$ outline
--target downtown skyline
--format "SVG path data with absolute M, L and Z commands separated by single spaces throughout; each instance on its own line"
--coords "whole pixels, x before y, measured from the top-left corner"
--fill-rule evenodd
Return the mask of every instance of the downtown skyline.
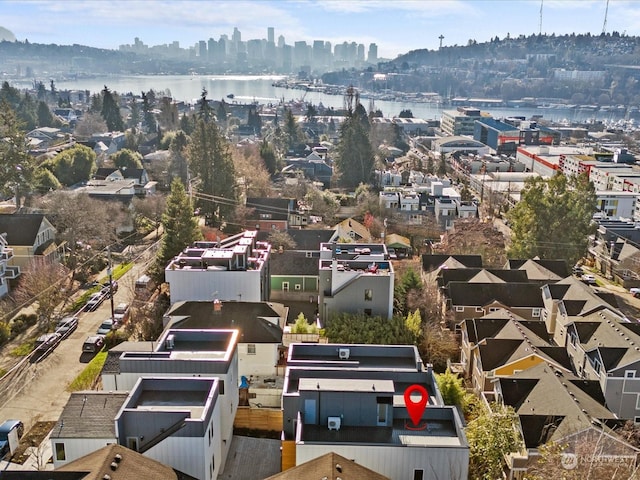
M 183 1 L 148 0 L 80 2 L 75 0 L 61 2 L 0 0 L 0 25 L 10 30 L 19 41 L 64 45 L 77 44 L 117 50 L 120 45 L 133 44 L 135 36 L 149 46 L 179 42 L 181 48 L 192 47 L 200 41 L 232 35 L 235 27 L 242 32 L 242 40 L 267 39 L 267 28 L 274 27 L 276 40 L 281 34 L 289 46 L 298 41 L 324 40 L 334 45 L 346 42 L 378 46 L 378 58 L 391 59 L 414 49 L 437 49 L 442 35 L 442 46 L 465 45 L 471 39 L 484 43 L 494 37 L 529 35 L 540 32 L 550 34 L 590 33 L 597 36 L 604 30 L 640 36 L 640 4 L 634 1 L 610 0 L 607 8 L 607 0 L 515 0 L 400 0 L 392 2 L 373 0 L 327 0 L 323 2 L 290 0 L 230 1 L 216 0 L 207 2 L 195 0 Z

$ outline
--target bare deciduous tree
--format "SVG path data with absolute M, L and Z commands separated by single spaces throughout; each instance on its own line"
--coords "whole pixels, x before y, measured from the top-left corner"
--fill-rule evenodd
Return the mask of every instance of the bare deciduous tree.
M 66 280 L 69 276 L 67 268 L 56 262 L 40 257 L 36 257 L 21 274 L 19 284 L 13 293 L 14 298 L 21 304 L 36 300 L 38 321 L 41 326 L 48 329 L 56 308 L 68 295 L 66 291 L 68 287 Z

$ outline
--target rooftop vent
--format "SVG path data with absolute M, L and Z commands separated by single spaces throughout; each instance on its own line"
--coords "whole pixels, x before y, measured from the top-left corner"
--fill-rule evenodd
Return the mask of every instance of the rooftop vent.
M 123 455 L 117 454 L 116 454 L 114 458 L 114 460 L 116 463 L 120 463 L 121 462 L 123 457 L 121 456 Z
M 116 471 L 118 467 L 118 463 L 114 461 L 110 465 L 111 470 Z
M 168 335 L 165 341 L 165 348 L 168 350 L 173 350 L 173 349 L 175 345 L 175 335 L 173 334 L 169 335 Z
M 350 356 L 350 349 L 346 348 L 339 348 L 338 351 L 339 358 L 342 360 L 348 360 Z

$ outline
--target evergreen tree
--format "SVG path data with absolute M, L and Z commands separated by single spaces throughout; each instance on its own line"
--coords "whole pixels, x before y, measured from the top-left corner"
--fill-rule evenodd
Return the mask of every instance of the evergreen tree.
M 207 98 L 207 90 L 203 87 L 200 100 L 198 102 L 198 117 L 206 122 L 210 122 L 213 118 L 214 114 L 213 115 L 213 110 Z
M 303 140 L 304 136 L 299 127 L 296 119 L 291 110 L 287 108 L 285 115 L 285 120 L 283 133 L 285 145 L 287 150 L 290 151 L 294 150 Z
M 596 210 L 596 201 L 595 188 L 585 174 L 568 178 L 561 173 L 547 180 L 540 177 L 529 180 L 521 194 L 521 200 L 508 214 L 512 230 L 511 247 L 508 253 L 511 258 L 532 258 L 536 256 L 549 259 L 565 259 L 572 265 L 585 255 L 588 247 L 588 236 L 594 232 L 595 224 L 591 221 Z
M 133 128 L 137 128 L 142 119 L 139 105 L 135 98 L 132 98 L 130 105 L 130 117 L 128 121 L 128 126 Z
M 339 171 L 341 183 L 346 187 L 355 188 L 361 183 L 369 183 L 371 179 L 375 158 L 369 139 L 369 121 L 365 110 L 359 103 L 353 111 L 348 110 L 346 118 L 340 127 L 339 140 L 337 151 L 336 165 Z
M 4 195 L 15 195 L 17 208 L 20 208 L 22 196 L 30 193 L 34 170 L 34 159 L 29 155 L 24 134 L 21 124 L 14 111 L 4 99 L 0 103 L 0 189 Z
M 37 125 L 40 127 L 50 127 L 55 126 L 56 122 L 51 111 L 47 105 L 44 101 L 39 101 L 37 108 Z
M 189 165 L 193 176 L 199 179 L 197 186 L 199 192 L 209 196 L 208 198 L 199 200 L 198 205 L 209 221 L 217 225 L 221 224 L 226 219 L 230 219 L 237 201 L 236 191 L 235 170 L 228 143 L 214 122 L 207 122 L 202 118 L 197 121 L 195 130 L 192 135 L 188 150 Z
M 108 88 L 105 84 L 102 93 L 102 105 L 101 114 L 105 121 L 110 132 L 111 131 L 124 131 L 124 123 L 120 111 L 117 99 Z
M 226 126 L 227 119 L 228 113 L 226 106 L 226 103 L 223 98 L 219 103 L 216 112 L 216 118 L 218 123 L 222 126 Z
M 153 99 L 156 97 L 152 95 L 153 90 L 148 93 L 141 92 L 142 102 L 142 108 L 143 120 L 146 127 L 146 132 L 154 132 L 156 129 L 156 122 L 155 117 L 153 111 Z
M 170 260 L 177 255 L 185 248 L 201 238 L 201 233 L 198 227 L 197 217 L 194 216 L 193 207 L 186 193 L 184 185 L 179 179 L 173 179 L 171 186 L 171 192 L 167 199 L 165 212 L 162 216 L 162 223 L 165 233 L 163 237 L 161 247 L 156 258 L 156 265 L 158 272 L 162 272 Z
M 188 138 L 183 131 L 179 130 L 174 136 L 169 144 L 170 158 L 169 174 L 171 178 L 179 178 L 186 186 L 188 179 L 188 165 L 186 157 L 186 150 L 188 142 Z
M 278 169 L 277 160 L 276 154 L 272 146 L 268 143 L 266 139 L 263 139 L 262 143 L 261 143 L 259 152 L 260 156 L 264 162 L 267 170 L 272 177 L 277 173 Z

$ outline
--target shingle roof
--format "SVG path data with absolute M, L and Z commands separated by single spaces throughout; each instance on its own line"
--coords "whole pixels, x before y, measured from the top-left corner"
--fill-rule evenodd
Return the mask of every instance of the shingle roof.
M 616 416 L 604 406 L 605 400 L 598 381 L 581 379 L 570 373 L 557 370 L 547 363 L 543 363 L 505 378 L 495 380 L 500 383 L 505 404 L 513 406 L 520 417 L 521 424 L 527 447 L 536 447 L 549 440 L 558 439 L 583 428 L 590 426 L 593 418 L 603 421 L 615 421 Z
M 127 480 L 131 479 L 142 480 L 170 480 L 179 478 L 172 468 L 134 451 L 117 444 L 111 444 L 59 467 L 57 471 L 82 471 L 87 473 L 83 480 L 102 480 L 107 474 L 111 480 Z M 115 469 L 111 466 L 114 461 L 118 465 Z M 119 455 L 118 461 L 115 456 Z
M 222 309 L 215 313 L 211 302 L 204 302 L 187 301 L 177 303 L 166 315 L 179 318 L 170 327 L 174 329 L 228 329 L 238 329 L 240 333 L 238 343 L 282 343 L 282 330 L 279 326 L 264 318 L 280 317 L 281 316 L 266 303 L 262 302 L 222 302 Z
M 58 423 L 52 431 L 51 438 L 115 438 L 115 417 L 128 396 L 128 392 L 85 391 L 72 393 L 60 416 Z
M 506 284 L 492 283 L 478 283 L 470 284 L 466 282 L 449 282 L 446 288 L 447 296 L 450 300 L 452 305 L 465 306 L 484 306 L 495 301 L 508 307 L 521 307 L 542 308 L 544 305 L 539 285 L 526 283 L 510 283 Z
M 535 280 L 553 279 L 558 280 L 568 277 L 570 274 L 565 260 L 541 259 L 537 259 L 517 260 L 513 259 L 509 261 L 509 268 L 516 269 L 526 270 L 530 279 Z
M 300 252 L 287 250 L 281 253 L 273 253 L 270 257 L 270 275 L 287 275 L 298 276 L 302 275 L 309 276 L 319 276 L 319 257 L 306 257 L 305 252 Z
M 7 241 L 9 246 L 32 246 L 35 244 L 37 235 L 41 225 L 45 218 L 45 214 L 0 214 L 0 233 L 7 233 Z
M 438 268 L 446 262 L 450 257 L 461 263 L 464 267 L 473 268 L 482 268 L 482 259 L 481 255 L 454 255 L 440 254 L 430 255 L 424 254 L 422 257 L 422 267 L 425 272 L 429 272 Z
M 445 287 L 449 282 L 458 281 L 480 283 L 528 283 L 527 273 L 525 271 L 515 270 L 494 269 L 472 268 L 448 268 L 446 269 L 441 269 L 438 275 L 438 284 Z
M 264 480 L 295 480 L 306 479 L 313 480 L 317 479 L 336 480 L 340 479 L 351 480 L 389 480 L 389 478 L 354 462 L 333 452 L 330 452 L 307 462 L 270 477 Z

